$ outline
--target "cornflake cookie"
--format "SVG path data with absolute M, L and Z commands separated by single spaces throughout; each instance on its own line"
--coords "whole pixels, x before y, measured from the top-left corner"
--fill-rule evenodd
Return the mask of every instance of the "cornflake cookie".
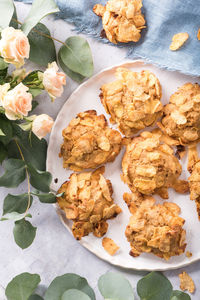
M 196 204 L 197 211 L 199 219 L 200 221 L 200 159 L 198 162 L 197 161 L 193 167 L 191 175 L 189 178 L 190 192 L 190 198 L 191 200 L 195 200 Z
M 189 34 L 185 32 L 186 33 L 178 33 L 173 36 L 171 45 L 170 46 L 170 50 L 175 51 L 181 48 L 186 41 L 188 40 L 189 36 Z
M 109 252 L 107 253 L 110 254 L 112 256 L 119 250 L 119 246 L 117 246 L 117 244 L 110 238 L 105 237 L 104 239 L 103 237 L 102 244 L 103 248 L 104 246 L 105 251 Z
M 162 96 L 162 89 L 159 81 L 155 75 L 147 70 L 144 70 L 140 72 L 134 72 L 124 68 L 118 68 L 116 72 L 116 81 L 106 84 L 101 87 L 101 93 L 100 95 L 101 101 L 107 113 L 111 115 L 111 123 L 117 123 L 121 132 L 127 137 L 131 137 L 140 130 L 148 126 L 152 126 L 162 115 L 162 109 L 163 107 L 160 101 Z
M 200 29 L 199 27 L 197 35 L 197 39 L 200 40 Z
M 190 292 L 190 293 L 194 293 L 195 289 L 195 285 L 191 277 L 185 272 L 184 272 L 180 274 L 179 273 L 180 285 L 180 289 L 184 291 L 186 290 Z
M 108 127 L 107 121 L 104 115 L 97 116 L 96 110 L 91 110 L 81 113 L 79 113 L 76 118 L 72 119 L 68 127 L 64 129 L 62 134 L 63 136 L 64 142 L 61 147 L 60 155 L 58 156 L 63 157 L 63 168 L 69 168 L 75 171 L 79 171 L 90 168 L 95 168 L 107 162 L 112 162 L 116 157 L 119 153 L 121 149 L 122 138 L 119 132 Z
M 112 196 L 113 191 L 112 186 L 110 181 L 105 179 L 103 175 L 105 169 L 102 167 L 93 172 L 86 172 L 78 174 L 74 173 L 70 176 L 70 180 L 65 182 L 61 187 L 58 192 L 64 194 L 60 197 L 56 199 L 61 209 L 65 210 L 66 218 L 72 220 L 73 220 L 72 230 L 74 237 L 78 240 L 87 235 L 91 232 L 97 237 L 101 237 L 107 232 L 108 226 L 107 220 L 114 218 L 121 212 L 121 208 L 114 203 Z
M 170 103 L 164 107 L 164 116 L 162 120 L 158 125 L 164 133 L 182 145 L 187 145 L 194 144 L 198 142 L 200 138 L 200 86 L 196 83 L 194 84 L 190 83 L 186 83 L 175 92 L 170 98 Z
M 127 146 L 125 154 L 122 161 L 122 166 L 123 174 L 122 178 L 125 183 L 127 183 L 132 192 L 139 192 L 146 195 L 153 194 L 159 194 L 163 199 L 168 199 L 168 188 L 171 187 L 180 193 L 185 193 L 189 191 L 189 186 L 187 181 L 180 180 L 178 179 L 182 171 L 182 168 L 178 160 L 174 155 L 173 149 L 168 145 L 162 141 L 162 134 L 160 130 L 155 130 L 151 132 L 144 131 L 140 136 L 133 139 Z
M 132 214 L 125 232 L 127 239 L 130 243 L 131 247 L 130 255 L 134 257 L 139 256 L 142 252 L 151 253 L 161 258 L 168 260 L 170 257 L 184 253 L 186 246 L 185 239 L 186 233 L 183 227 L 185 220 L 179 217 L 180 209 L 175 203 L 165 202 L 162 204 L 155 204 L 155 200 L 153 197 L 140 194 L 141 193 L 132 194 L 124 193 L 124 199 L 128 206 L 130 211 Z
M 119 42 L 126 43 L 131 42 L 138 42 L 141 37 L 141 31 L 145 26 L 145 21 L 144 16 L 141 12 L 142 4 L 142 0 L 109 0 L 105 6 L 99 5 L 101 4 L 96 4 L 93 9 L 94 13 L 102 18 L 102 22 L 104 31 L 106 36 L 109 41 L 116 44 Z

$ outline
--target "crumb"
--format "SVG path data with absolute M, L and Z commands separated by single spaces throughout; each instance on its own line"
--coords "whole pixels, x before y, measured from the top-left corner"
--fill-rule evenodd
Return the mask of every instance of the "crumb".
M 180 274 L 179 273 L 180 285 L 180 289 L 184 291 L 186 290 L 190 292 L 190 293 L 194 293 L 195 289 L 195 285 L 191 277 L 185 272 L 184 272 Z
M 199 41 L 200 39 L 200 27 L 198 30 L 197 37 Z
M 54 181 L 56 183 L 58 183 L 58 178 L 55 178 Z
M 190 258 L 191 256 L 192 258 L 192 253 L 188 251 L 186 253 L 186 257 Z
M 107 252 L 112 256 L 119 250 L 119 246 L 117 246 L 115 242 L 110 238 L 105 237 L 104 239 L 103 237 L 102 244 L 102 245 Z
M 186 33 L 179 33 L 174 35 L 172 39 L 172 44 L 171 42 L 170 49 L 171 51 L 175 51 L 181 48 L 186 41 L 187 41 L 189 37 L 188 33 L 184 32 Z

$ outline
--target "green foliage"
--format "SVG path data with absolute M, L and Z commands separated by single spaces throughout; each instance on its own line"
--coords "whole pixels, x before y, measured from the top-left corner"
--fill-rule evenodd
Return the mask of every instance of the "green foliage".
M 70 289 L 65 292 L 64 293 L 61 298 L 61 300 L 89 300 L 92 298 L 88 297 L 88 295 L 84 293 L 83 292 L 76 289 Z
M 40 282 L 40 276 L 36 274 L 22 273 L 14 278 L 7 286 L 5 294 L 6 294 L 8 300 L 28 300 L 29 298 L 35 290 L 38 285 Z
M 60 11 L 56 4 L 54 0 L 35 0 L 33 3 L 29 13 L 23 24 L 21 28 L 24 32 L 27 36 L 28 35 L 32 28 L 36 26 L 40 21 L 42 19 L 46 16 Z
M 60 48 L 59 55 L 59 60 L 62 65 L 64 64 L 69 70 L 75 73 L 77 73 L 84 77 L 88 77 L 92 76 L 93 72 L 93 60 L 91 51 L 90 47 L 88 43 L 84 38 L 76 36 L 74 36 L 69 38 L 65 41 L 65 45 L 64 45 Z
M 10 213 L 9 213 L 3 216 L 0 220 L 3 221 L 10 220 L 14 221 L 18 221 L 24 219 L 25 215 L 24 214 L 20 214 L 16 212 L 12 212 Z M 26 214 L 26 217 L 32 218 L 33 217 L 29 214 Z
M 14 12 L 14 5 L 12 0 L 1 0 L 0 3 L 0 10 L 1 14 L 0 21 L 0 28 L 4 28 L 9 26 L 10 22 Z
M 2 57 L 0 57 L 0 70 L 4 70 L 8 68 L 8 64 L 6 63 Z
M 45 193 L 47 193 L 51 190 L 50 189 L 49 187 L 52 180 L 52 176 L 49 172 L 41 171 L 40 171 L 35 168 L 30 164 L 28 164 L 28 169 L 30 176 L 30 182 L 33 187 Z
M 4 161 L 7 156 L 7 151 L 4 145 L 2 145 L 4 144 L 0 142 L 0 164 Z
M 37 196 L 40 201 L 40 202 L 45 203 L 56 203 L 56 195 L 52 193 L 48 193 L 44 194 L 34 193 L 32 192 L 33 195 Z
M 13 136 L 13 131 L 12 126 L 10 121 L 3 116 L 3 114 L 0 114 L 0 128 L 3 132 L 5 134 L 4 136 L 0 136 L 0 142 L 4 144 L 5 145 L 7 145 L 11 140 Z
M 35 238 L 37 228 L 32 226 L 32 224 L 24 219 L 20 220 L 15 222 L 15 226 L 13 230 L 14 238 L 16 243 L 20 248 L 25 249 L 29 247 L 32 243 Z
M 42 300 L 44 299 L 40 296 L 36 294 L 35 294 L 31 296 L 30 296 L 28 300 Z
M 5 171 L 4 175 L 0 177 L 0 186 L 2 186 L 10 188 L 18 187 L 19 184 L 25 180 L 25 164 L 22 160 L 18 159 L 8 159 L 10 160 L 6 160 L 3 166 L 4 166 Z
M 119 299 L 128 300 L 134 300 L 133 288 L 131 286 L 129 282 L 125 277 L 118 273 L 109 272 L 104 275 L 103 275 L 99 278 L 98 285 L 100 291 L 102 295 L 105 299 L 114 300 L 121 300 Z
M 28 36 L 29 41 L 30 45 L 30 55 L 29 59 L 39 65 L 47 67 L 46 66 L 51 62 L 56 61 L 56 51 L 54 43 L 52 39 L 48 37 L 46 37 L 46 35 L 51 36 L 49 29 L 43 24 L 42 23 L 38 23 L 31 31 Z M 40 34 L 38 32 L 39 30 Z
M 170 300 L 191 300 L 191 297 L 187 294 L 181 291 L 176 290 L 175 289 L 172 293 Z
M 15 7 L 14 3 L 13 1 L 14 8 L 14 12 L 10 23 L 9 26 L 14 28 L 17 29 L 18 29 L 18 24 L 16 20 L 18 19 L 17 16 L 16 5 Z
M 158 272 L 151 272 L 140 280 L 137 284 L 137 292 L 141 299 L 142 300 L 169 300 L 171 296 L 172 292 L 172 286 L 169 280 L 162 274 Z
M 60 300 L 65 291 L 72 289 L 80 290 L 81 291 L 89 296 L 91 300 L 95 300 L 95 296 L 94 292 L 90 286 L 89 286 L 87 281 L 86 279 L 75 274 L 71 274 L 69 273 L 62 276 L 60 276 L 54 279 L 47 290 L 45 294 L 44 300 L 56 300 L 54 299 Z
M 29 201 L 29 196 L 26 192 L 25 194 L 18 195 L 14 195 L 8 194 L 4 200 L 3 209 L 3 215 L 13 212 L 17 212 L 17 213 L 21 214 L 25 213 L 28 206 L 30 207 L 32 204 L 33 198 L 34 197 L 30 196 L 30 204 Z

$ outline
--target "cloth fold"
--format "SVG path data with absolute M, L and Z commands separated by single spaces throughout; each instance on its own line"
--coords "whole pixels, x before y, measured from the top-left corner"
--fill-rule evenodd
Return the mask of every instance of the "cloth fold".
M 164 0 L 160 1 L 154 0 L 143 0 L 143 11 L 147 24 L 147 28 L 142 31 L 142 37 L 138 43 L 131 43 L 124 45 L 112 45 L 115 47 L 127 47 L 127 56 L 131 59 L 142 58 L 161 67 L 172 71 L 177 70 L 185 74 L 196 76 L 200 76 L 200 42 L 197 38 L 197 33 L 200 26 L 200 0 L 189 0 L 185 1 L 181 0 Z M 106 0 L 57 0 L 57 3 L 60 9 L 59 17 L 70 23 L 74 23 L 75 29 L 78 33 L 84 33 L 94 37 L 105 43 L 109 43 L 107 40 L 100 37 L 100 33 L 102 29 L 102 24 L 101 19 L 93 13 L 92 8 L 97 3 L 105 4 Z M 173 52 L 169 48 L 173 35 L 180 32 L 187 32 L 189 35 L 189 39 L 181 49 Z M 25 3 L 31 3 L 31 0 L 16 0 Z

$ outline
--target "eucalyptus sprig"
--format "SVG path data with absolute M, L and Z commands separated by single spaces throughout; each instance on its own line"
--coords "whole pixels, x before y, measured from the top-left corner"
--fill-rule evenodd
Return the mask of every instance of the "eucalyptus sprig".
M 96 298 L 93 290 L 88 283 L 86 279 L 75 274 L 69 273 L 55 278 L 47 289 L 43 298 L 34 292 L 40 282 L 40 276 L 36 274 L 22 273 L 14 278 L 7 286 L 6 291 L 7 300 L 82 300 L 95 300 Z M 161 273 L 156 272 L 152 272 L 140 279 L 137 285 L 137 293 L 141 300 L 191 300 L 189 295 L 181 291 L 173 290 L 172 286 L 168 279 Z M 132 286 L 128 280 L 124 276 L 119 273 L 108 272 L 100 277 L 98 283 L 99 291 L 105 300 L 134 300 L 134 291 Z

